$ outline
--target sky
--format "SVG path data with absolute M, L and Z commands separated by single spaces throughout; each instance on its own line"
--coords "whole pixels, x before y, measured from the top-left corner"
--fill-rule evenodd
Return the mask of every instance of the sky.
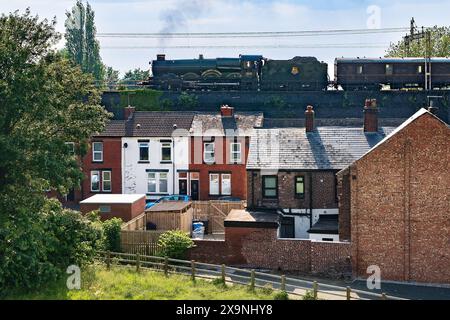
M 220 32 L 294 31 L 409 27 L 410 18 L 414 17 L 418 26 L 449 25 L 450 1 L 388 0 L 318 0 L 312 1 L 298 0 L 128 0 L 89 0 L 95 12 L 97 32 L 102 33 Z M 154 59 L 157 53 L 166 53 L 167 59 L 196 58 L 201 54 L 208 58 L 223 57 L 237 57 L 241 54 L 256 54 L 273 59 L 287 59 L 297 56 L 313 56 L 329 64 L 329 72 L 333 74 L 333 62 L 336 57 L 376 57 L 383 56 L 390 42 L 397 42 L 405 33 L 378 33 L 380 34 L 298 37 L 291 38 L 221 39 L 158 39 L 100 38 L 101 54 L 104 63 L 123 73 L 134 68 L 148 69 L 150 60 Z M 71 9 L 76 0 L 0 0 L 0 12 L 5 13 L 29 7 L 33 14 L 37 14 L 42 18 L 57 18 L 57 31 L 64 32 L 65 12 Z M 232 48 L 170 48 L 174 46 L 219 46 L 232 46 Z M 304 46 L 297 48 L 267 48 L 267 46 Z M 337 44 L 341 47 L 333 47 Z

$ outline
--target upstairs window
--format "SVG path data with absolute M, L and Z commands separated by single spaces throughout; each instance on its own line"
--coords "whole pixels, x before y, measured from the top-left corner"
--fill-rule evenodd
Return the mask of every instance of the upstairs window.
M 215 159 L 214 144 L 215 143 L 204 143 L 204 162 L 207 163 L 214 163 Z
M 296 197 L 300 198 L 304 198 L 305 187 L 304 184 L 304 177 L 302 176 L 299 176 L 295 177 L 295 193 Z
M 149 143 L 147 142 L 143 142 L 139 143 L 139 161 L 149 161 Z
M 277 176 L 263 176 L 263 197 L 266 198 L 277 198 L 278 194 L 277 193 Z
M 161 160 L 164 161 L 170 162 L 172 158 L 171 155 L 172 150 L 171 145 L 171 143 L 162 143 L 161 146 Z
M 391 64 L 386 64 L 386 75 L 393 75 L 393 65 Z
M 241 144 L 239 143 L 231 143 L 231 148 L 230 146 L 231 151 L 230 153 L 231 159 L 230 159 L 232 163 L 241 163 Z
M 92 145 L 92 151 L 93 153 L 92 158 L 94 162 L 102 162 L 103 160 L 103 143 L 101 142 L 93 142 Z

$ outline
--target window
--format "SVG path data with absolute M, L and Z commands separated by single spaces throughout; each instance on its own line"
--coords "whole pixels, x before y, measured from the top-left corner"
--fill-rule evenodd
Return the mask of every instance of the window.
M 276 198 L 277 196 L 277 177 L 275 176 L 263 176 L 263 197 L 266 198 Z
M 386 75 L 393 75 L 393 65 L 391 64 L 386 64 Z
M 111 171 L 102 171 L 102 190 L 106 192 L 111 192 Z
M 159 192 L 162 193 L 167 193 L 168 191 L 168 186 L 167 173 L 160 173 L 159 176 Z
M 149 143 L 147 142 L 143 142 L 139 143 L 139 161 L 149 161 Z
M 210 174 L 210 195 L 218 195 L 220 194 L 219 189 L 219 174 Z
M 66 142 L 65 144 L 67 148 L 68 154 L 72 156 L 73 155 L 75 154 L 75 143 L 73 142 Z
M 231 143 L 230 150 L 231 148 L 230 156 L 231 154 L 231 162 L 234 163 L 240 163 L 241 161 L 241 144 L 239 143 Z
M 103 143 L 101 142 L 93 142 L 92 145 L 93 155 L 92 157 L 94 162 L 102 162 L 103 160 Z
M 221 177 L 222 181 L 221 182 L 221 191 L 222 195 L 231 195 L 231 174 L 222 174 Z
M 207 163 L 214 163 L 215 159 L 214 148 L 214 143 L 204 143 L 204 162 Z
M 423 66 L 419 65 L 417 68 L 417 72 L 418 74 L 422 74 L 423 72 Z
M 161 160 L 164 161 L 171 161 L 171 143 L 162 143 L 161 148 Z
M 106 205 L 103 205 L 99 206 L 99 209 L 100 213 L 110 213 L 111 211 L 111 207 Z
M 91 191 L 94 192 L 99 192 L 100 190 L 100 172 L 98 171 L 91 171 Z
M 302 176 L 299 176 L 295 177 L 295 193 L 296 197 L 303 198 L 304 198 L 304 177 Z
M 358 65 L 357 68 L 357 74 L 362 74 L 363 72 L 363 66 L 362 65 Z
M 148 173 L 148 193 L 156 193 L 156 173 Z

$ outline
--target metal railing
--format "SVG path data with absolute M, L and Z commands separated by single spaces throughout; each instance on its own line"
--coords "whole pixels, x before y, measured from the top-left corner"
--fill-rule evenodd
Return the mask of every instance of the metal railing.
M 403 298 L 381 294 L 339 286 L 294 278 L 252 270 L 192 261 L 182 260 L 163 257 L 126 253 L 107 252 L 98 252 L 98 258 L 105 263 L 109 270 L 112 264 L 123 265 L 133 265 L 138 272 L 141 268 L 163 272 L 167 276 L 171 273 L 186 275 L 190 276 L 194 282 L 196 278 L 205 279 L 221 279 L 222 283 L 229 283 L 249 286 L 250 289 L 271 287 L 274 290 L 287 292 L 290 295 L 302 297 L 309 292 L 315 299 L 346 300 L 408 300 Z

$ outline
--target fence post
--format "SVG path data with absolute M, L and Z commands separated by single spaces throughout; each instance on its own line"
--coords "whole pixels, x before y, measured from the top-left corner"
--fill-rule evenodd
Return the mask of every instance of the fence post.
M 136 255 L 136 271 L 139 272 L 140 270 L 140 256 L 138 252 Z
M 195 266 L 195 261 L 193 260 L 191 260 L 191 279 L 194 283 L 195 281 L 195 275 L 196 271 Z
M 168 275 L 168 257 L 166 256 L 164 260 L 164 271 L 166 278 Z
M 255 290 L 255 270 L 253 269 L 252 268 L 251 273 L 250 286 L 250 290 L 253 291 Z
M 286 279 L 285 275 L 282 275 L 281 278 L 281 289 L 282 291 L 286 291 Z
M 221 266 L 221 278 L 224 285 L 225 285 L 226 281 L 226 275 L 225 266 L 223 263 Z
M 317 281 L 314 281 L 313 284 L 313 294 L 314 300 L 317 300 L 318 292 L 318 285 Z
M 107 271 L 108 270 L 110 270 L 111 259 L 111 255 L 110 251 L 107 251 L 106 262 Z
M 381 295 L 381 299 L 383 300 L 387 300 L 387 298 L 386 293 L 382 293 Z
M 346 300 L 351 300 L 351 288 L 347 286 L 346 289 Z

